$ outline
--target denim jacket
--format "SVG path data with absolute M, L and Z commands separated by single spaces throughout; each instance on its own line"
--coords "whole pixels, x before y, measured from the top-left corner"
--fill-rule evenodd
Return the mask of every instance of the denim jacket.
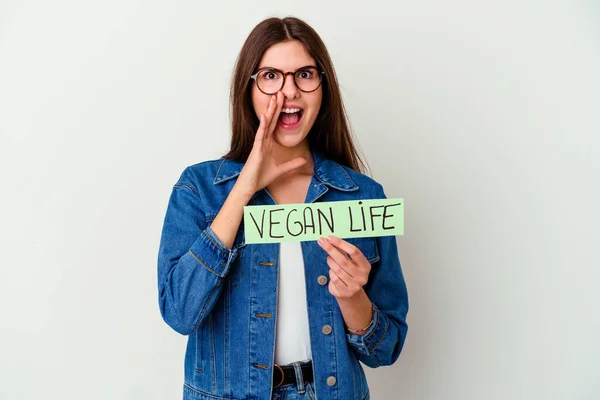
M 278 293 L 279 244 L 245 244 L 243 221 L 231 249 L 220 241 L 211 229 L 211 224 L 231 190 L 244 164 L 220 158 L 186 167 L 172 189 L 164 221 L 158 257 L 158 296 L 160 311 L 165 322 L 177 332 L 188 337 L 184 363 L 183 399 L 206 400 L 229 399 L 271 399 Z M 319 400 L 362 400 L 371 398 L 361 362 L 372 368 L 394 364 L 401 352 L 407 333 L 408 296 L 399 260 L 396 237 L 388 236 L 373 238 L 356 238 L 347 240 L 359 247 L 372 266 L 368 282 L 364 287 L 374 309 L 374 322 L 363 336 L 348 333 L 337 301 L 328 291 L 329 268 L 326 262 L 327 255 L 314 240 L 301 243 L 305 270 L 309 327 L 316 395 Z M 314 153 L 314 171 L 305 202 L 385 198 L 382 186 L 370 178 Z M 267 189 L 255 193 L 248 205 L 275 205 Z

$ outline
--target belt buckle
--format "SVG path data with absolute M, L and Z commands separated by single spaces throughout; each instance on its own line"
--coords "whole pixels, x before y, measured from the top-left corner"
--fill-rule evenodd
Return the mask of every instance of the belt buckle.
M 283 370 L 279 365 L 275 364 L 274 363 L 274 367 L 278 368 L 281 373 L 281 382 L 278 384 L 273 387 L 275 388 L 281 386 L 284 381 L 284 377 L 285 378 Z

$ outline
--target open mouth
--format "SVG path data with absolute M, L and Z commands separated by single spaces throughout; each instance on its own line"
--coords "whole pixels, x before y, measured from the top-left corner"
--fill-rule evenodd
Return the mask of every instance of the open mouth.
M 299 125 L 303 115 L 304 110 L 299 108 L 295 108 L 291 109 L 284 109 L 280 112 L 278 120 L 278 124 L 283 128 L 288 130 L 297 128 Z

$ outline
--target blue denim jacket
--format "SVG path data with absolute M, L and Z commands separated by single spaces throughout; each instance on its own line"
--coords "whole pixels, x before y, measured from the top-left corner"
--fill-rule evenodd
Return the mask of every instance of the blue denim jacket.
M 215 235 L 210 226 L 231 190 L 244 164 L 229 160 L 219 159 L 190 166 L 185 169 L 172 189 L 164 221 L 158 257 L 158 290 L 160 311 L 165 322 L 180 334 L 188 335 L 184 364 L 184 399 L 271 399 L 277 309 L 279 244 L 245 244 L 243 222 L 231 249 L 226 247 Z M 339 306 L 320 276 L 329 277 L 326 254 L 315 241 L 301 242 L 306 276 L 307 304 L 316 393 L 318 400 L 369 400 L 369 390 L 360 361 L 371 368 L 393 364 L 399 356 L 406 338 L 408 303 L 407 291 L 400 265 L 395 237 L 389 237 L 347 239 L 361 250 L 372 265 L 368 283 L 364 287 L 374 307 L 374 322 L 364 336 L 347 334 Z M 385 198 L 382 186 L 370 178 L 314 153 L 314 172 L 305 202 Z M 270 205 L 275 204 L 267 189 L 255 193 L 248 205 Z

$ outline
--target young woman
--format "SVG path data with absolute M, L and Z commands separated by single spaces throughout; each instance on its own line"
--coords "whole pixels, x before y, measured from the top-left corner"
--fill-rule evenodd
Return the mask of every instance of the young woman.
M 163 320 L 176 331 L 189 337 L 185 356 L 184 399 L 281 399 L 358 400 L 369 399 L 369 391 L 361 363 L 373 368 L 394 363 L 400 354 L 407 332 L 408 299 L 394 236 L 343 240 L 333 236 L 314 241 L 274 244 L 245 244 L 243 220 L 243 206 L 385 198 L 382 186 L 361 173 L 363 166 L 350 133 L 333 65 L 323 42 L 310 26 L 296 18 L 270 18 L 257 25 L 248 37 L 237 60 L 231 91 L 232 115 L 232 147 L 223 158 L 186 167 L 173 188 L 164 221 L 158 259 L 159 304 Z

